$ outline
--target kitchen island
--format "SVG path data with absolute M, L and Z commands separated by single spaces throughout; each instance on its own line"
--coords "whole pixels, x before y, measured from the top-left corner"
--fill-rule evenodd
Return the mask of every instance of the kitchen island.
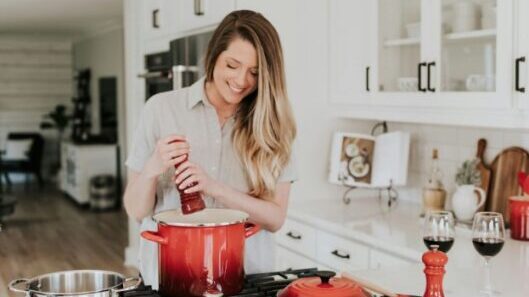
M 403 265 L 393 265 L 389 263 L 373 269 L 372 265 L 363 269 L 345 269 L 351 274 L 396 292 L 418 295 L 422 295 L 425 288 L 425 279 L 421 257 L 426 250 L 422 238 L 422 220 L 420 216 L 421 209 L 419 204 L 400 200 L 397 205 L 389 209 L 386 201 L 379 201 L 378 197 L 355 199 L 347 206 L 340 201 L 316 200 L 290 203 L 288 219 L 333 234 L 369 248 L 370 253 L 380 252 L 408 261 Z M 449 261 L 446 267 L 444 286 L 446 296 L 462 297 L 479 296 L 483 273 L 483 259 L 475 250 L 472 244 L 471 230 L 469 226 L 457 225 L 455 243 L 448 253 Z M 529 296 L 529 242 L 512 240 L 507 231 L 505 244 L 501 252 L 492 259 L 492 282 L 494 287 L 501 292 L 503 296 L 516 297 Z M 332 268 L 337 267 L 323 262 L 321 258 L 315 256 L 314 261 L 323 265 L 328 265 Z M 354 258 L 355 250 L 349 250 L 350 257 Z M 322 241 L 316 237 L 316 245 Z

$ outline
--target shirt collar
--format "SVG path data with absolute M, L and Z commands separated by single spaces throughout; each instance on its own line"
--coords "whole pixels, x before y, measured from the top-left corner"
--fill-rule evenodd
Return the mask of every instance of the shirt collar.
M 202 102 L 205 104 L 209 104 L 209 103 L 206 97 L 205 90 L 205 77 L 202 77 L 192 85 L 189 88 L 188 96 L 187 101 L 187 105 L 188 109 L 192 109 L 194 107 L 199 103 Z

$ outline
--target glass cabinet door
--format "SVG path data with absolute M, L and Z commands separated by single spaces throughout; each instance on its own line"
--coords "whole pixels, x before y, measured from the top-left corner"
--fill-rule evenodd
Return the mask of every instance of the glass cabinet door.
M 497 0 L 441 0 L 441 17 L 442 23 L 441 28 L 440 77 L 440 86 L 441 92 L 497 92 L 497 47 L 498 43 L 497 34 Z
M 378 67 L 378 91 L 383 92 L 416 92 L 419 86 L 418 77 L 418 69 L 421 57 L 421 0 L 379 0 L 378 15 Z

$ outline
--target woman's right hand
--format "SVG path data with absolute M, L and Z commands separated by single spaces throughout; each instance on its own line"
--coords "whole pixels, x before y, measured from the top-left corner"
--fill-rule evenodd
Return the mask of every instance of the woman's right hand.
M 186 157 L 189 152 L 189 145 L 184 135 L 170 135 L 157 141 L 154 151 L 145 166 L 144 173 L 149 177 L 156 177 L 164 173 L 168 169 L 185 160 Z

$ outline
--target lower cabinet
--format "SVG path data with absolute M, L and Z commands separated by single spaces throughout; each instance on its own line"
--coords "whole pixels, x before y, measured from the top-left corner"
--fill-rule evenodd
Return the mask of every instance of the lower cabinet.
M 325 230 L 317 229 L 302 222 L 290 219 L 287 219 L 283 227 L 276 235 L 276 242 L 277 246 L 275 263 L 278 270 L 295 269 L 314 267 L 326 270 L 332 270 L 336 272 L 375 269 L 402 267 L 413 264 L 419 263 L 420 259 L 416 261 L 411 260 L 387 253 L 367 244 L 339 236 L 331 233 Z
M 62 191 L 66 193 L 79 204 L 83 205 L 90 203 L 90 179 L 97 175 L 109 175 L 116 176 L 117 170 L 117 145 L 109 144 L 79 145 L 67 142 L 61 143 L 61 163 L 60 186 Z

